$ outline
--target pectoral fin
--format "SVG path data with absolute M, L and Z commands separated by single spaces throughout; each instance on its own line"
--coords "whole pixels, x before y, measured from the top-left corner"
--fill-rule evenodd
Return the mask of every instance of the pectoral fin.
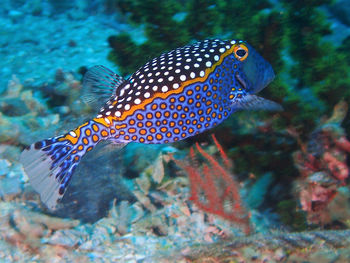
M 255 95 L 247 95 L 240 99 L 236 99 L 236 100 L 232 102 L 232 107 L 233 107 L 238 110 L 261 110 L 278 111 L 282 111 L 283 109 L 281 105 L 277 103 L 263 98 Z

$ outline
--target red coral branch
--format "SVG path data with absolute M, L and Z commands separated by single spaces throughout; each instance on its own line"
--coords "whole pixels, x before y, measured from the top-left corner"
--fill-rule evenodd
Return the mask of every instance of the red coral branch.
M 197 207 L 206 212 L 215 214 L 233 222 L 243 225 L 244 231 L 248 234 L 250 231 L 249 220 L 249 216 L 243 207 L 238 188 L 233 176 L 229 173 L 228 168 L 233 166 L 221 146 L 213 135 L 212 137 L 219 152 L 224 165 L 222 165 L 215 159 L 201 148 L 197 142 L 196 147 L 198 155 L 204 158 L 206 163 L 200 168 L 197 161 L 195 150 L 191 147 L 189 156 L 192 163 L 185 165 L 177 161 L 178 164 L 186 171 L 189 176 L 191 187 L 191 195 L 190 199 L 195 203 Z

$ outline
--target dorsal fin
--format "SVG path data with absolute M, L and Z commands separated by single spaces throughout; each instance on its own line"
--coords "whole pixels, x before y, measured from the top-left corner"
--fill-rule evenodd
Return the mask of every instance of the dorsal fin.
M 97 65 L 90 68 L 85 74 L 83 80 L 83 91 L 82 98 L 84 102 L 94 107 L 100 107 L 115 93 L 113 93 L 125 80 L 120 76 L 116 74 L 111 70 L 106 67 L 101 65 Z

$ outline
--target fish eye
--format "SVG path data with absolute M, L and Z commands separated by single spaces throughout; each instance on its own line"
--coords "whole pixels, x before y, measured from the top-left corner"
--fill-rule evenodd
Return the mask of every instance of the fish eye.
M 239 49 L 238 51 L 237 49 L 236 55 L 240 57 L 244 57 L 246 53 L 247 52 L 243 49 Z
M 240 61 L 244 61 L 248 56 L 248 49 L 244 44 L 241 44 L 237 45 L 234 49 L 234 54 L 237 60 L 238 59 Z

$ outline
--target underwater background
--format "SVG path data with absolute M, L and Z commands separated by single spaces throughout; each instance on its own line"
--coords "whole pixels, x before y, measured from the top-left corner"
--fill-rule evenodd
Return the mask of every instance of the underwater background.
M 350 116 L 348 110 L 350 99 L 350 0 L 309 0 L 281 1 L 219 0 L 215 1 L 193 0 L 45 0 L 1 0 L 0 12 L 0 262 L 350 262 L 350 190 L 349 186 L 350 144 Z M 97 114 L 99 108 L 82 100 L 82 77 L 89 67 L 102 64 L 126 78 L 152 58 L 178 47 L 212 38 L 246 40 L 274 67 L 276 78 L 260 95 L 282 104 L 282 112 L 246 111 L 236 112 L 216 128 L 177 143 L 154 145 L 131 143 L 122 149 L 112 145 L 101 145 L 82 160 L 57 211 L 47 209 L 29 183 L 19 157 L 24 148 L 36 141 L 64 133 Z

